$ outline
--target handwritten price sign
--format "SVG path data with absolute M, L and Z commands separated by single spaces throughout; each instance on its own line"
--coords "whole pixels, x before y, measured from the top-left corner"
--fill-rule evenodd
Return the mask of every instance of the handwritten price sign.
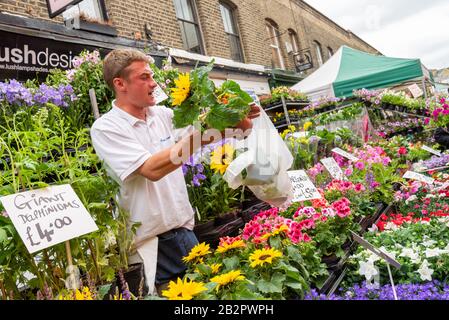
M 360 159 L 351 154 L 339 148 L 335 148 L 331 150 L 333 151 L 332 152 L 336 153 L 354 162 L 360 161 L 358 160 Z
M 296 171 L 289 171 L 288 174 L 292 183 L 294 197 L 293 202 L 299 202 L 308 200 L 319 199 L 321 198 L 321 195 L 307 175 L 305 171 L 301 170 Z
M 29 252 L 33 253 L 46 248 L 97 230 L 98 228 L 90 215 L 70 185 L 61 185 L 16 194 L 2 197 L 0 199 L 20 236 L 24 242 Z
M 430 185 L 432 185 L 433 184 L 435 180 L 432 178 L 415 172 L 409 171 L 407 171 L 403 176 L 403 178 L 408 179 L 415 180 L 426 183 Z
M 344 180 L 345 178 L 343 172 L 334 158 L 324 158 L 326 159 L 322 159 L 321 162 L 327 170 L 331 176 L 335 179 Z

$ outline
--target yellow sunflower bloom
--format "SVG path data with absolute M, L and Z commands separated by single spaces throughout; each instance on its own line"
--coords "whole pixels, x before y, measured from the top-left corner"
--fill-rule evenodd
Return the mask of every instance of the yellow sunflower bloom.
M 211 253 L 209 244 L 201 243 L 192 248 L 192 249 L 189 254 L 185 257 L 183 257 L 183 261 L 187 263 L 190 262 L 197 260 L 206 255 Z
M 79 288 L 74 291 L 71 290 L 65 293 L 60 294 L 59 296 L 59 300 L 94 300 L 93 296 L 89 288 L 90 287 L 82 287 L 84 288 L 80 292 Z
M 178 106 L 182 104 L 188 97 L 190 93 L 190 75 L 191 74 L 188 73 L 184 74 L 180 74 L 178 79 L 174 80 L 176 87 L 171 89 L 172 93 L 171 94 L 171 98 L 173 99 L 172 104 L 172 106 Z
M 222 265 L 223 264 L 214 264 L 210 265 L 210 266 L 212 270 L 212 272 L 211 270 L 212 274 L 217 274 L 219 272 Z
M 234 156 L 235 150 L 230 144 L 226 144 L 217 148 L 211 153 L 211 157 L 210 168 L 216 172 L 216 173 L 220 173 L 222 175 L 224 174 L 228 167 L 230 163 L 234 160 Z
M 273 263 L 273 259 L 280 257 L 282 257 L 282 252 L 279 251 L 272 248 L 268 249 L 260 249 L 251 254 L 249 258 L 251 267 L 254 268 L 258 266 L 262 266 L 265 264 L 271 264 Z
M 174 281 L 170 281 L 168 288 L 168 290 L 163 290 L 162 295 L 170 300 L 190 300 L 202 292 L 207 290 L 203 283 L 199 282 L 199 283 L 193 281 L 189 282 L 188 279 L 182 280 L 178 277 L 176 284 Z
M 219 288 L 227 285 L 232 283 L 236 281 L 240 281 L 245 280 L 245 277 L 242 275 L 240 270 L 234 270 L 236 271 L 231 271 L 227 273 L 213 277 L 210 281 L 218 284 L 219 285 L 215 288 L 218 292 Z
M 274 232 L 264 234 L 261 238 L 263 240 L 265 240 L 271 237 L 273 237 L 282 233 L 288 232 L 290 230 L 288 226 L 284 224 L 278 228 L 274 230 L 272 231 Z
M 240 248 L 244 248 L 245 246 L 245 244 L 243 240 L 237 240 L 230 244 L 226 243 L 224 243 L 218 246 L 218 247 L 216 250 L 216 252 L 222 254 L 230 250 Z

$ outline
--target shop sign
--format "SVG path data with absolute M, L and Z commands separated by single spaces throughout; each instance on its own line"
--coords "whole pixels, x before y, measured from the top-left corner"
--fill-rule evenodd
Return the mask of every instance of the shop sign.
M 71 6 L 73 6 L 77 4 L 83 0 L 47 0 L 47 7 L 50 18 L 53 18 L 57 16 L 65 11 Z

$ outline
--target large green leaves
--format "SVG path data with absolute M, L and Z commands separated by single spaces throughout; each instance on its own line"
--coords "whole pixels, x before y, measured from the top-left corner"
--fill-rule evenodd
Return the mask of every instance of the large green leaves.
M 227 128 L 233 127 L 242 119 L 241 114 L 238 110 L 234 110 L 218 103 L 207 115 L 205 122 L 210 128 L 214 128 L 220 131 L 222 131 Z

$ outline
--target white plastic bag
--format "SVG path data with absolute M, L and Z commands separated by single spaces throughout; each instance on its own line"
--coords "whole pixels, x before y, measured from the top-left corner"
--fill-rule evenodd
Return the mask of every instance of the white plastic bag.
M 235 189 L 243 185 L 247 186 L 254 194 L 257 198 L 274 206 L 280 207 L 287 201 L 292 198 L 292 186 L 287 172 L 293 164 L 293 157 L 288 148 L 271 121 L 262 109 L 260 116 L 253 120 L 253 128 L 249 136 L 245 139 L 238 142 L 236 148 L 240 150 L 246 150 L 230 163 L 223 177 L 228 183 L 231 188 Z M 244 178 L 243 174 L 246 168 L 246 174 Z

